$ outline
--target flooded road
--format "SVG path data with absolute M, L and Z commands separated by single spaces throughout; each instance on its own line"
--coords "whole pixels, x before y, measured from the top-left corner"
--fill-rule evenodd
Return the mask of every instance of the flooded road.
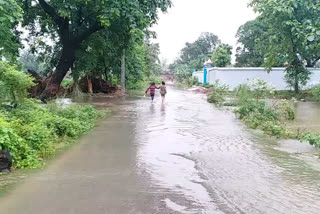
M 123 100 L 117 104 L 115 115 L 104 121 L 94 130 L 82 139 L 80 143 L 54 162 L 45 170 L 30 177 L 8 195 L 0 199 L 0 213 L 21 214 L 63 214 L 146 213 L 219 213 L 304 213 L 308 214 L 319 213 L 320 207 L 320 163 L 316 157 L 312 155 L 316 150 L 306 144 L 296 144 L 292 142 L 276 142 L 264 136 L 247 130 L 234 116 L 232 112 L 221 110 L 206 102 L 203 96 L 184 91 L 175 90 L 170 88 L 166 104 L 161 106 L 159 97 L 155 105 L 145 98 Z
M 312 132 L 319 133 L 320 131 L 320 103 L 312 102 L 299 102 L 295 104 L 296 118 L 296 119 L 288 124 L 291 129 L 295 131 L 304 132 Z

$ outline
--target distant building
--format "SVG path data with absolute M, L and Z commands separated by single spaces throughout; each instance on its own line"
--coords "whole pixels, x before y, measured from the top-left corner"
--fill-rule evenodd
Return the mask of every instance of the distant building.
M 203 64 L 204 68 L 213 68 L 213 64 L 211 60 L 210 59 Z

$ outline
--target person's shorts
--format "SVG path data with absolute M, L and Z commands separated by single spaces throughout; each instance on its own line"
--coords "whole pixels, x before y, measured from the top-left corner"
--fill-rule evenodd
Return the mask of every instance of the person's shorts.
M 152 100 L 154 100 L 155 95 L 154 94 L 150 94 Z

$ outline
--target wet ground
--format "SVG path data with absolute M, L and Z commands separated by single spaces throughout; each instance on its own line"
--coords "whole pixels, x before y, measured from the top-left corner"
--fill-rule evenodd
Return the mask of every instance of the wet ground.
M 34 174 L 9 194 L 0 200 L 0 213 L 21 214 L 60 214 L 147 213 L 287 213 L 320 213 L 320 163 L 317 157 L 312 155 L 318 151 L 308 145 L 290 141 L 277 142 L 259 133 L 254 133 L 246 129 L 234 116 L 232 112 L 218 109 L 207 103 L 203 96 L 184 91 L 175 90 L 170 88 L 166 104 L 162 106 L 159 99 L 156 104 L 151 104 L 147 98 L 125 99 L 113 105 L 116 110 L 115 115 L 104 121 L 94 130 L 82 139 L 80 144 L 74 147 L 48 166 L 46 170 Z M 94 98 L 90 102 L 102 107 L 104 102 L 101 98 Z

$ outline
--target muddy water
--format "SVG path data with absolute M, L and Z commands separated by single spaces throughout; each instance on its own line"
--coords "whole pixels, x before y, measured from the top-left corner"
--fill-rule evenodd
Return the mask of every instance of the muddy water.
M 203 96 L 176 90 L 170 88 L 166 105 L 161 105 L 158 99 L 156 104 L 151 104 L 147 98 L 125 99 L 113 105 L 115 114 L 112 118 L 102 122 L 99 127 L 82 139 L 82 143 L 68 152 L 44 171 L 36 174 L 0 201 L 0 213 L 31 213 L 35 214 L 52 213 L 94 213 L 214 213 L 320 213 L 320 162 L 313 154 L 316 150 L 306 145 L 288 141 L 276 142 L 258 133 L 252 133 L 236 120 L 231 112 L 220 110 L 207 103 Z M 97 97 L 89 101 L 101 107 L 106 100 Z
M 320 133 L 320 103 L 310 102 L 299 102 L 295 104 L 296 110 L 296 116 L 297 116 L 296 120 L 289 124 L 289 127 L 294 130 L 300 130 L 298 131 L 303 132 L 310 131 Z

